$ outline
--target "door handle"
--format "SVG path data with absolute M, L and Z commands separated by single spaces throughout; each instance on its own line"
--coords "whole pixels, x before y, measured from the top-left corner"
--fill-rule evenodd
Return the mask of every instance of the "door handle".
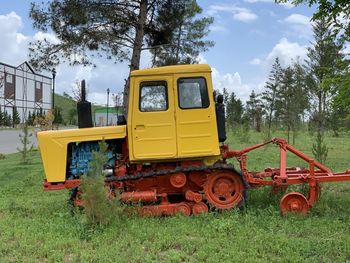
M 139 124 L 141 125 L 136 125 L 135 128 L 135 130 L 144 130 L 145 129 L 145 125 Z

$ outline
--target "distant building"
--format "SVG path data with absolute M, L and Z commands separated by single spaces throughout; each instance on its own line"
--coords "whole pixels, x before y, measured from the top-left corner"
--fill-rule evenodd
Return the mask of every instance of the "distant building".
M 25 62 L 18 66 L 12 66 L 0 62 L 0 106 L 2 111 L 5 111 L 12 116 L 15 108 L 17 109 L 22 123 L 27 119 L 29 112 L 32 114 L 39 111 L 44 113 L 51 108 L 52 99 L 52 93 L 51 89 L 52 85 L 52 78 L 35 73 L 29 64 L 30 63 Z
M 107 107 L 103 107 L 95 109 L 95 126 L 107 126 Z M 117 125 L 117 118 L 118 114 L 115 107 L 109 107 L 108 110 L 108 125 Z

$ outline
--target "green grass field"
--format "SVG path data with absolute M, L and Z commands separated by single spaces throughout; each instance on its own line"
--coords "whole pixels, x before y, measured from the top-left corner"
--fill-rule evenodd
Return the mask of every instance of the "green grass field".
M 32 153 L 32 162 L 28 165 L 21 165 L 19 154 L 8 155 L 5 160 L 0 160 L 0 262 L 178 262 L 350 262 L 350 182 L 328 184 L 323 185 L 321 199 L 306 217 L 295 215 L 281 217 L 278 209 L 279 197 L 270 195 L 270 188 L 249 191 L 249 199 L 245 211 L 232 211 L 187 217 L 178 216 L 165 218 L 143 218 L 123 216 L 108 226 L 92 229 L 86 225 L 83 215 L 72 216 L 67 205 L 68 191 L 59 191 L 43 192 L 41 184 L 44 176 L 38 151 Z M 343 134 L 338 138 L 328 137 L 329 153 L 327 166 L 340 171 L 350 168 L 350 134 Z M 275 165 L 278 155 L 275 147 L 269 147 L 250 155 L 249 165 L 254 169 Z M 262 135 L 251 133 L 249 144 L 240 142 L 238 138 L 231 135 L 229 141 L 231 147 L 236 149 L 262 141 Z M 311 154 L 311 138 L 307 133 L 300 133 L 295 146 L 306 153 Z M 304 165 L 291 157 L 291 165 Z

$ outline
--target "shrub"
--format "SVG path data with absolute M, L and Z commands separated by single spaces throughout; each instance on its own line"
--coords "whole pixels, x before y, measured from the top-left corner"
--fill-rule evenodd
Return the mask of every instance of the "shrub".
M 106 153 L 107 147 L 106 143 L 103 142 L 99 144 L 100 151 L 93 152 L 93 155 L 88 174 L 82 177 L 81 192 L 82 190 L 82 199 L 84 206 L 85 214 L 87 223 L 92 226 L 105 225 L 109 224 L 113 219 L 119 216 L 122 209 L 121 208 L 117 199 L 112 200 L 108 198 L 107 193 L 108 190 L 106 189 L 104 181 L 104 177 L 102 173 L 103 167 L 107 160 Z

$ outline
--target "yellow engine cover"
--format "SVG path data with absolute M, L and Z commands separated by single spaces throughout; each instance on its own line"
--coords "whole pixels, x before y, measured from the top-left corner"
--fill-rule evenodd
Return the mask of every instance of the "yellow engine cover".
M 79 129 L 70 130 L 48 131 L 38 132 L 38 138 L 40 151 L 43 163 L 47 181 L 50 182 L 61 182 L 65 181 L 66 177 L 67 153 L 68 144 L 76 142 L 93 141 L 98 141 L 115 139 L 126 138 L 126 125 L 121 126 L 99 127 Z

